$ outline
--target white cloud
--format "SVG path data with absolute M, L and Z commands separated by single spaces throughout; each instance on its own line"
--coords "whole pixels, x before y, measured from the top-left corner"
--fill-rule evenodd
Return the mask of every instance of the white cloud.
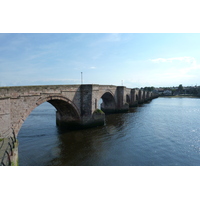
M 149 60 L 152 62 L 160 65 L 165 64 L 164 67 L 158 68 L 157 67 L 157 71 L 155 71 L 156 82 L 159 82 L 161 86 L 161 84 L 166 85 L 167 82 L 170 85 L 176 85 L 181 83 L 184 84 L 189 84 L 195 82 L 193 81 L 198 82 L 197 80 L 199 79 L 200 73 L 200 65 L 198 64 L 197 63 L 195 58 L 193 57 L 186 56 L 182 57 L 162 58 L 153 59 Z
M 165 62 L 180 61 L 190 63 L 192 63 L 190 64 L 195 63 L 196 65 L 196 61 L 194 57 L 176 57 L 172 58 L 163 58 L 151 59 L 149 60 L 155 63 Z
M 196 61 L 195 64 L 192 65 L 192 66 L 185 68 L 180 69 L 180 73 L 185 74 L 193 70 L 195 70 L 200 69 L 200 65 L 196 65 Z
M 55 84 L 53 83 L 63 83 L 61 84 L 65 83 L 69 84 L 69 83 L 73 84 L 74 83 L 79 83 L 80 81 L 80 79 L 65 79 L 59 78 L 61 79 L 57 78 L 47 78 L 39 80 L 35 81 L 31 81 L 34 82 L 49 83 L 53 82 L 51 83 Z
M 88 69 L 95 69 L 97 68 L 93 66 Z
M 167 80 L 171 80 L 171 84 L 177 83 L 178 85 L 178 82 L 182 83 L 187 82 L 191 82 L 191 84 L 194 80 L 198 79 L 200 72 L 200 65 L 192 64 L 191 66 L 182 68 L 173 68 L 173 71 L 172 68 L 171 68 L 162 74 L 157 74 L 157 77 L 161 77 L 162 80 L 160 80 L 164 82 L 163 83 L 167 82 Z

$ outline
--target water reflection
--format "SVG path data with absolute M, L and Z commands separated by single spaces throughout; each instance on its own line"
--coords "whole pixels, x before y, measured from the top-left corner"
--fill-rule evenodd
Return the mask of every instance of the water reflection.
M 106 156 L 112 147 L 116 145 L 116 141 L 121 138 L 126 136 L 126 131 L 123 130 L 126 128 L 127 118 L 127 114 L 114 114 L 116 115 L 111 114 L 106 116 L 106 122 L 105 126 L 104 126 L 82 130 L 70 131 L 65 131 L 58 129 L 58 133 L 59 143 L 58 147 L 60 156 L 56 158 L 51 161 L 50 165 L 71 165 L 75 166 L 79 165 L 83 166 L 84 165 L 109 165 L 109 163 L 106 163 Z M 135 110 L 132 111 L 135 112 Z
M 174 98 L 160 98 L 154 100 L 149 103 L 133 108 L 127 113 L 114 114 L 106 115 L 106 122 L 105 126 L 76 131 L 62 131 L 57 128 L 55 122 L 55 111 L 51 105 L 45 105 L 34 110 L 24 124 L 18 136 L 19 144 L 19 165 L 56 165 L 60 166 L 64 165 L 81 166 L 132 166 L 137 165 L 141 166 L 162 165 L 168 166 L 175 165 L 200 165 L 200 149 L 199 120 L 200 111 L 199 107 L 200 99 L 194 99 L 186 98 L 182 99 Z

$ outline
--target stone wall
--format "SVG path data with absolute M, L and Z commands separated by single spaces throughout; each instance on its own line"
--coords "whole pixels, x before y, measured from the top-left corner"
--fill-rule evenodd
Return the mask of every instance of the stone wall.
M 0 138 L 3 137 L 8 137 L 11 133 L 12 129 L 11 131 L 10 115 L 10 98 L 2 98 L 0 101 L 0 128 L 1 126 L 0 131 Z

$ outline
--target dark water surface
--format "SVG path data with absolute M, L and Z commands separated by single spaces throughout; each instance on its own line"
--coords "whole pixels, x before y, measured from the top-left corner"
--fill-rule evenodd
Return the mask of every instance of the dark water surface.
M 196 98 L 157 98 L 146 104 L 132 109 L 128 113 L 107 115 L 106 118 L 106 125 L 99 127 L 76 131 L 68 131 L 62 132 L 57 129 L 55 121 L 55 109 L 52 105 L 45 103 L 36 108 L 26 120 L 21 129 L 18 136 L 19 144 L 19 165 L 28 166 L 48 165 L 97 166 L 181 166 L 200 165 L 200 99 Z

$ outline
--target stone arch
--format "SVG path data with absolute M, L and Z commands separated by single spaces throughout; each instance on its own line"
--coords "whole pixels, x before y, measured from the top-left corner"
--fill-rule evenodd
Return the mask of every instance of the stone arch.
M 49 97 L 39 98 L 36 102 L 36 103 L 29 107 L 28 111 L 27 109 L 23 116 L 19 121 L 17 125 L 15 126 L 14 131 L 15 135 L 17 136 L 20 130 L 22 125 L 26 119 L 34 109 L 43 103 L 47 102 L 49 103 L 56 108 L 57 112 L 56 115 L 56 119 L 59 117 L 69 121 L 80 121 L 81 119 L 79 110 L 77 108 L 73 102 L 68 99 L 64 97 L 58 96 L 47 96 Z
M 126 97 L 126 101 L 129 105 L 131 101 L 130 98 L 130 97 L 127 93 Z
M 101 97 L 101 98 L 103 101 L 103 103 L 101 105 L 101 110 L 106 113 L 110 113 L 115 112 L 116 108 L 116 104 L 115 99 L 112 93 L 108 91 L 106 91 Z
M 39 99 L 36 104 L 37 105 L 39 105 L 45 102 L 48 102 L 55 107 L 60 114 L 63 115 L 69 114 L 70 116 L 75 118 L 80 119 L 80 113 L 79 111 L 73 102 L 66 98 L 61 96 L 50 96 L 48 97 Z

